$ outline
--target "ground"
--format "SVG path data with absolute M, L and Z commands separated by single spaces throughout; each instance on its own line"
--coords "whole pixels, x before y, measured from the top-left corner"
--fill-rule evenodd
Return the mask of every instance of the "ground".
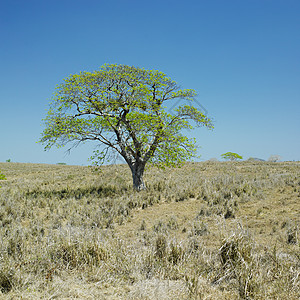
M 300 256 L 299 233 L 300 207 L 300 164 L 296 162 L 273 163 L 265 162 L 215 162 L 189 163 L 179 169 L 168 169 L 164 171 L 153 168 L 148 169 L 145 175 L 147 191 L 137 192 L 133 190 L 130 171 L 125 165 L 105 166 L 99 172 L 90 167 L 9 163 L 0 163 L 0 169 L 7 179 L 1 180 L 0 199 L 0 299 L 208 299 L 298 299 L 300 295 Z

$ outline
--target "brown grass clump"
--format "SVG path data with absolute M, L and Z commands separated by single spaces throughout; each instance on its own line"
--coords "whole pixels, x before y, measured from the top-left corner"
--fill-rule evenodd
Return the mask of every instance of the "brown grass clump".
M 300 295 L 300 245 L 299 241 L 300 199 L 299 162 L 274 163 L 266 162 L 206 162 L 201 163 L 189 163 L 180 169 L 169 169 L 165 171 L 149 169 L 146 175 L 148 189 L 138 193 L 131 188 L 131 173 L 125 165 L 103 166 L 100 173 L 89 167 L 32 164 L 0 163 L 0 167 L 7 180 L 1 181 L 0 202 L 0 299 L 227 299 L 298 299 Z

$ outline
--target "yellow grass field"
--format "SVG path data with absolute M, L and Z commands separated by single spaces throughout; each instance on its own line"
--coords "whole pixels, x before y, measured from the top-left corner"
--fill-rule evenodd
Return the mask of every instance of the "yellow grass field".
M 90 167 L 13 163 L 0 163 L 0 170 L 6 177 L 0 184 L 0 299 L 300 299 L 300 162 L 246 162 L 213 162 L 187 163 L 182 168 L 161 170 L 153 168 L 146 171 L 145 180 L 148 190 L 140 192 L 133 191 L 130 171 L 126 165 L 103 166 L 99 171 Z

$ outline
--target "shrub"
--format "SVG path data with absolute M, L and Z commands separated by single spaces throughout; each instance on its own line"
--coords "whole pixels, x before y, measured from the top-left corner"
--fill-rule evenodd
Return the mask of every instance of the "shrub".
M 6 180 L 6 179 L 5 175 L 1 173 L 1 170 L 0 173 L 0 180 Z M 0 187 L 1 189 L 1 184 Z
M 239 160 L 237 159 L 242 159 L 243 157 L 236 153 L 230 152 L 228 152 L 223 154 L 222 153 L 221 157 L 227 160 L 234 161 Z
M 5 175 L 1 173 L 1 170 L 0 173 L 0 180 L 6 180 L 6 179 Z
M 268 160 L 270 162 L 276 162 L 280 161 L 281 157 L 278 155 L 271 155 Z

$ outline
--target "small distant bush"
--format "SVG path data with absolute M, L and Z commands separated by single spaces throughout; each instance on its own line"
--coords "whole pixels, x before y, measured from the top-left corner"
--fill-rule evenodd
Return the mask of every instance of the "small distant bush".
M 271 155 L 268 160 L 270 162 L 277 162 L 281 160 L 281 157 L 278 155 Z
M 11 159 L 7 159 L 6 162 L 9 162 L 7 163 L 11 162 Z
M 222 154 L 221 157 L 227 160 L 234 161 L 235 161 L 239 159 L 240 159 L 244 158 L 236 153 L 231 152 L 227 152 L 227 153 Z
M 0 172 L 0 180 L 6 180 L 6 179 L 5 175 L 1 173 L 1 169 Z M 0 187 L 1 189 L 1 184 Z
M 1 173 L 1 169 L 0 172 L 0 180 L 6 180 L 6 179 L 5 175 Z
M 216 158 L 211 158 L 207 161 L 212 162 L 218 162 L 218 159 Z

